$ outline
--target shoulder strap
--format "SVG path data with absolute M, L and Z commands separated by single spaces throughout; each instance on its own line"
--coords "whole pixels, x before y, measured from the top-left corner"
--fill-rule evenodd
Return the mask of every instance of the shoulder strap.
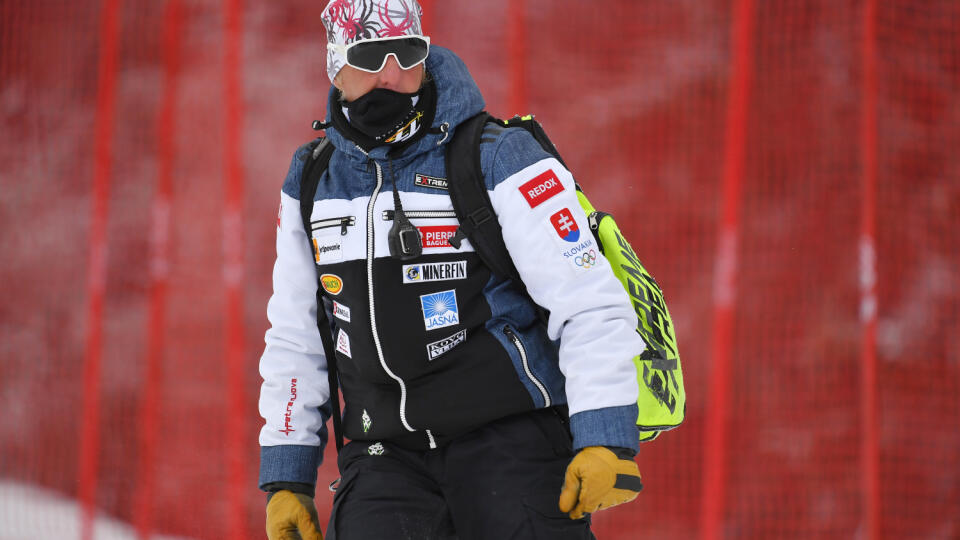
M 510 257 L 502 238 L 502 231 L 489 198 L 483 177 L 480 155 L 480 143 L 492 140 L 484 137 L 484 131 L 489 122 L 496 123 L 500 128 L 519 127 L 527 130 L 544 149 L 566 167 L 558 151 L 541 126 L 532 115 L 514 117 L 506 121 L 500 120 L 484 111 L 470 118 L 458 126 L 448 146 L 446 157 L 446 166 L 449 193 L 460 224 L 454 236 L 447 241 L 458 249 L 463 239 L 468 239 L 483 262 L 496 274 L 520 281 L 519 275 Z
M 305 157 L 307 161 L 302 172 L 300 186 L 300 206 L 302 222 L 309 241 L 311 238 L 311 229 L 310 220 L 312 213 L 315 194 L 321 177 L 328 167 L 334 148 L 328 139 L 322 137 L 317 139 L 307 147 L 312 151 Z M 314 249 L 311 242 L 311 251 Z
M 311 219 L 316 191 L 321 177 L 328 167 L 335 147 L 325 138 L 319 138 L 311 148 L 311 152 L 307 155 L 301 179 L 300 204 L 301 216 L 306 236 L 311 251 L 316 257 L 315 248 L 312 241 Z M 333 431 L 338 454 L 344 445 L 336 359 L 331 327 L 327 318 L 320 287 L 318 286 L 316 299 L 317 305 L 317 324 L 328 366 L 328 380 L 332 410 Z
M 496 274 L 519 281 L 519 275 L 510 258 L 502 237 L 502 231 L 488 195 L 482 173 L 480 159 L 480 138 L 485 125 L 489 122 L 497 120 L 486 112 L 481 112 L 458 126 L 447 148 L 445 159 L 449 194 L 460 224 L 455 235 L 447 241 L 458 249 L 463 239 L 468 239 L 483 262 Z
M 533 115 L 527 115 L 522 117 L 518 115 L 502 122 L 505 127 L 520 127 L 527 130 L 541 146 L 545 151 L 555 158 L 566 168 L 568 168 L 554 145 L 547 135 L 541 124 L 537 121 Z

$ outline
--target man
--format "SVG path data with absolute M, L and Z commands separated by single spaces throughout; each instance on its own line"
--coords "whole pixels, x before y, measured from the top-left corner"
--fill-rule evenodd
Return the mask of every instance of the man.
M 316 319 L 319 308 L 328 314 L 344 401 L 343 430 L 349 440 L 337 458 L 341 476 L 327 531 L 328 539 L 589 539 L 589 512 L 634 499 L 641 486 L 634 456 L 638 444 L 636 371 L 630 359 L 643 348 L 629 299 L 603 256 L 586 265 L 575 253 L 596 248 L 577 200 L 572 175 L 524 130 L 488 125 L 479 151 L 489 194 L 522 283 L 493 274 L 465 241 L 458 250 L 446 241 L 458 227 L 446 185 L 445 145 L 459 124 L 484 109 L 483 98 L 461 60 L 448 50 L 431 45 L 420 29 L 420 9 L 414 0 L 333 0 L 321 13 L 328 37 L 328 75 L 334 85 L 329 94 L 327 139 L 336 149 L 317 187 L 308 234 L 300 216 L 300 182 L 311 148 L 298 149 L 283 187 L 267 345 L 261 361 L 261 488 L 268 492 L 267 527 L 269 538 L 322 538 L 312 498 L 331 408 L 327 367 Z

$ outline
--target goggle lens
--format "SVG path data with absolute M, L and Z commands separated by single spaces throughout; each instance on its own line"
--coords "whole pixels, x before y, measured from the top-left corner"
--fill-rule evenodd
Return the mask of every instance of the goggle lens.
M 387 57 L 391 54 L 395 56 L 401 68 L 409 69 L 422 62 L 427 58 L 429 51 L 429 44 L 425 39 L 418 37 L 409 37 L 409 38 L 375 41 L 377 40 L 359 41 L 347 47 L 346 54 L 347 63 L 356 68 L 370 72 L 378 72 L 386 65 Z

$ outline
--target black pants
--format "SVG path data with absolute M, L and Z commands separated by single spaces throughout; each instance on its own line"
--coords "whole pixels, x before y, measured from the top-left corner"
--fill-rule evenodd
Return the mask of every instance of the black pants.
M 558 412 L 548 409 L 513 416 L 496 421 L 456 439 L 439 449 L 424 451 L 407 450 L 388 443 L 349 442 L 337 458 L 342 479 L 334 500 L 326 540 L 510 540 L 595 540 L 588 519 L 573 520 L 559 511 L 557 504 L 566 467 L 573 455 L 568 428 Z

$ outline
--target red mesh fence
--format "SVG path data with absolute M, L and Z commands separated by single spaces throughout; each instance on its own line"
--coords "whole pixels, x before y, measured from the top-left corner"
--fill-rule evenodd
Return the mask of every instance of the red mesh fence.
M 598 538 L 960 538 L 960 55 L 960 5 L 954 0 L 580 2 L 573 0 L 423 1 L 427 33 L 464 57 L 495 115 L 535 112 L 596 205 L 615 214 L 646 265 L 663 286 L 677 327 L 689 399 L 685 425 L 642 447 L 638 460 L 647 486 L 637 502 L 595 515 Z M 325 113 L 324 37 L 317 2 L 40 0 L 0 3 L 0 284 L 0 538 L 262 538 L 264 496 L 256 490 L 259 358 L 270 290 L 278 191 L 294 148 L 315 136 L 308 124 Z M 323 485 L 336 477 L 331 450 L 318 478 Z M 332 494 L 320 488 L 316 501 L 325 524 Z

